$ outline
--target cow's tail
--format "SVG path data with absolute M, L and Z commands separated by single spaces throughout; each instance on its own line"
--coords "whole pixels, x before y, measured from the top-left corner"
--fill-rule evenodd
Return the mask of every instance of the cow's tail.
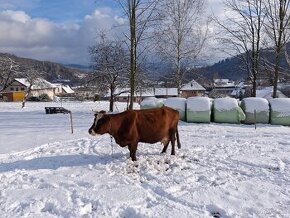
M 179 150 L 181 147 L 180 139 L 179 138 L 178 125 L 176 127 L 176 132 L 177 146 Z

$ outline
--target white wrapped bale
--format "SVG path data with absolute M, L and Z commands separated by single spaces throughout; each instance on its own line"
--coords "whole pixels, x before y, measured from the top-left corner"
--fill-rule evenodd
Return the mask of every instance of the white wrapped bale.
M 242 109 L 239 107 L 238 102 L 236 99 L 232 98 L 218 98 L 214 100 L 214 109 L 213 107 L 214 122 L 223 123 L 239 123 L 245 119 L 245 115 Z
M 162 107 L 163 105 L 163 100 L 158 99 L 154 97 L 147 97 L 149 98 L 145 98 L 140 104 L 140 108 L 142 109 L 157 108 Z
M 186 114 L 187 123 L 188 122 L 207 123 L 209 123 L 211 120 L 211 102 L 209 98 L 207 97 L 191 97 L 187 99 Z
M 164 105 L 168 107 L 170 107 L 179 111 L 180 119 L 181 120 L 185 121 L 186 119 L 186 100 L 185 98 L 175 97 L 171 97 L 173 98 L 169 98 L 164 101 Z
M 270 110 L 269 106 L 269 102 L 264 98 L 252 97 L 248 97 L 250 98 L 244 98 L 241 103 L 241 107 L 243 110 L 246 116 L 244 123 L 249 124 L 259 123 L 263 123 L 265 124 L 269 123 Z M 255 113 L 256 111 L 256 115 Z
M 271 111 L 270 120 L 271 124 L 278 125 L 283 125 L 290 126 L 290 99 L 288 98 L 277 98 L 273 99 L 269 99 Z

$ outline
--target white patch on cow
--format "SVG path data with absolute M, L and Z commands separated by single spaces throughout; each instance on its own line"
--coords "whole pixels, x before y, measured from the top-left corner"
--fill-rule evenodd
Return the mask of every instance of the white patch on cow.
M 97 113 L 95 117 L 94 128 L 96 128 L 98 121 L 102 118 L 104 114 L 102 113 L 98 113 L 98 115 Z
M 92 129 L 90 133 L 92 136 L 95 136 L 100 135 L 98 134 Z
M 169 139 L 165 137 L 165 138 L 162 139 L 161 142 L 163 145 L 167 144 L 169 140 Z

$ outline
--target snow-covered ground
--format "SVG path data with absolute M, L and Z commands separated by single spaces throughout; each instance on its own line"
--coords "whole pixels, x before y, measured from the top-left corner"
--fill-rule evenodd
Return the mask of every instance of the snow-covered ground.
M 160 143 L 152 145 L 140 143 L 137 153 L 138 162 L 134 163 L 128 159 L 128 149 L 121 148 L 114 144 L 112 150 L 110 137 L 106 135 L 99 137 L 92 137 L 87 132 L 93 121 L 92 110 L 107 109 L 109 104 L 102 102 L 100 103 L 63 103 L 62 106 L 73 111 L 74 134 L 70 134 L 70 125 L 69 116 L 64 114 L 48 115 L 44 113 L 44 106 L 61 106 L 57 103 L 28 103 L 26 109 L 20 110 L 20 104 L 10 103 L 0 103 L 0 217 L 162 217 L 290 217 L 290 127 L 263 125 L 258 125 L 257 130 L 251 125 L 207 124 L 188 124 L 181 121 L 179 127 L 182 149 L 176 151 L 176 156 L 160 155 L 162 147 Z M 118 104 L 119 110 L 123 109 L 126 105 Z

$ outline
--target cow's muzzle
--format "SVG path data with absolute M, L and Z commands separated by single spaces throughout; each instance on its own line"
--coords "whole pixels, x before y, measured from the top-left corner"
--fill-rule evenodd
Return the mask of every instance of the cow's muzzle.
M 90 135 L 94 136 L 97 135 L 93 129 L 89 129 L 89 131 L 88 131 Z

